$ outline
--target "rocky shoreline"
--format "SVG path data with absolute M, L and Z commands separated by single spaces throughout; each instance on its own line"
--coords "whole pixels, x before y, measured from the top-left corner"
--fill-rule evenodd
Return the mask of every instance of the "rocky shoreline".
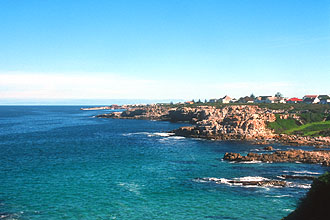
M 219 109 L 213 106 L 183 107 L 178 107 L 172 108 L 159 105 L 148 106 L 128 107 L 126 111 L 109 113 L 96 116 L 102 118 L 131 119 L 158 120 L 176 122 L 187 122 L 193 125 L 179 128 L 171 132 L 179 136 L 218 140 L 237 140 L 252 141 L 258 144 L 270 144 L 275 143 L 286 144 L 296 146 L 318 146 L 316 147 L 330 146 L 330 137 L 305 137 L 296 135 L 276 134 L 267 127 L 267 123 L 276 121 L 275 115 L 279 110 L 272 110 L 265 108 L 261 108 L 254 105 L 230 105 Z
M 296 162 L 312 164 L 321 164 L 325 166 L 330 166 L 330 151 L 324 151 L 326 150 L 319 151 L 315 151 L 293 150 L 289 150 L 287 151 L 276 151 L 272 153 L 256 154 L 258 153 L 248 153 L 245 157 L 238 153 L 226 153 L 223 158 L 225 160 L 238 162 L 255 161 L 259 161 L 269 163 L 274 163 L 272 162 L 281 163 Z

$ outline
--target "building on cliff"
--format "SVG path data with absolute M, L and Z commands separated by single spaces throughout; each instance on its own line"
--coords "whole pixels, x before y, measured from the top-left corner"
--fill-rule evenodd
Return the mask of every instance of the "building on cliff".
M 220 101 L 218 102 L 225 104 L 231 103 L 230 102 L 232 99 L 228 96 L 227 95 L 222 98 L 218 100 Z
M 307 104 L 316 104 L 320 102 L 319 95 L 305 95 L 303 98 L 303 102 Z
M 304 100 L 295 97 L 293 98 L 288 99 L 287 98 L 286 103 L 300 103 Z

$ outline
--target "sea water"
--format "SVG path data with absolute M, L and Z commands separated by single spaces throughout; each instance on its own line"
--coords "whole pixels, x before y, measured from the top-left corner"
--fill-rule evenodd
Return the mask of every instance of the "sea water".
M 278 163 L 233 163 L 221 160 L 226 152 L 239 152 L 245 154 L 249 152 L 263 152 L 262 147 L 245 142 L 231 142 L 204 140 L 172 136 L 170 131 L 186 124 L 157 121 L 96 118 L 92 116 L 110 111 L 81 111 L 79 106 L 1 106 L 0 111 L 0 219 L 139 219 L 228 219 L 243 220 L 280 219 L 294 210 L 300 198 L 304 196 L 310 187 L 311 181 L 293 180 L 291 187 L 251 187 L 202 181 L 197 178 L 211 177 L 227 179 L 276 179 L 282 174 L 318 175 L 329 169 L 318 165 Z M 273 148 L 284 150 L 292 147 L 277 145 Z M 307 146 L 303 149 L 313 149 Z

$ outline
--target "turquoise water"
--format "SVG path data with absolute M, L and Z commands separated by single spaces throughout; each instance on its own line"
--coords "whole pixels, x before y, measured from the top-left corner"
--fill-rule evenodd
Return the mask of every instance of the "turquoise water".
M 221 160 L 225 152 L 261 152 L 262 147 L 240 142 L 220 142 L 167 136 L 166 132 L 184 125 L 166 122 L 137 120 L 99 119 L 91 116 L 107 111 L 80 111 L 78 106 L 39 106 L 1 106 L 0 113 L 0 219 L 209 219 L 233 219 L 237 220 L 280 219 L 292 211 L 301 197 L 308 191 L 308 181 L 295 182 L 296 187 L 280 188 L 246 187 L 214 184 L 209 182 L 196 181 L 195 178 L 210 177 L 224 178 L 247 177 L 257 177 L 274 178 L 282 174 L 309 173 L 313 174 L 322 173 L 327 169 L 319 165 L 291 164 L 243 164 L 231 163 Z M 278 149 L 288 149 L 288 146 L 273 146 Z

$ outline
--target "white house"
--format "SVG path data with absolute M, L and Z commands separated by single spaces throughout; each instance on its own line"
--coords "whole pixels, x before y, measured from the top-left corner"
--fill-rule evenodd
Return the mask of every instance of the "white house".
M 227 95 L 222 98 L 218 100 L 220 101 L 218 102 L 226 104 L 230 103 L 230 102 L 232 99 L 228 96 Z
M 303 98 L 303 102 L 309 104 L 315 104 L 320 102 L 319 95 L 305 95 Z

